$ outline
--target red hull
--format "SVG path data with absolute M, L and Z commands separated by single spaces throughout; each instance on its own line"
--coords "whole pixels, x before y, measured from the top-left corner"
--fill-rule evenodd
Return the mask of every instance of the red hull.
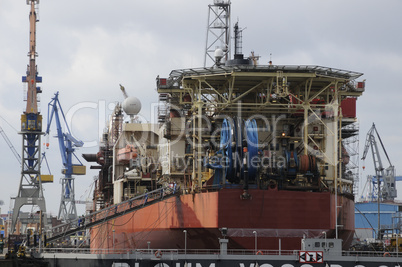
M 187 230 L 187 249 L 214 249 L 219 247 L 218 238 L 222 237 L 219 228 L 228 227 L 229 248 L 237 248 L 254 249 L 255 236 L 253 231 L 257 232 L 258 249 L 278 249 L 281 242 L 281 249 L 286 250 L 300 249 L 302 237 L 316 238 L 323 236 L 323 230 L 327 233 L 328 238 L 335 237 L 335 196 L 328 192 L 310 192 L 263 190 L 249 190 L 253 199 L 247 200 L 240 199 L 241 189 L 224 189 L 216 192 L 183 195 L 176 198 L 170 198 L 127 214 L 114 220 L 91 229 L 91 248 L 130 248 L 134 249 L 147 248 L 149 240 L 151 248 L 184 249 L 184 236 L 183 229 Z M 338 206 L 341 206 L 338 213 L 338 224 L 343 226 L 339 231 L 339 237 L 344 240 L 344 248 L 349 247 L 354 231 L 354 201 L 344 196 L 338 196 Z

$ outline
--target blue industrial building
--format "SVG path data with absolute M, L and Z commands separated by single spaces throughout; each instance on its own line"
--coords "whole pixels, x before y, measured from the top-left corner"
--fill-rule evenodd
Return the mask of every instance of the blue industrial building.
M 369 239 L 377 237 L 378 223 L 378 202 L 366 202 L 364 203 L 355 203 L 355 237 L 361 240 Z M 400 221 L 402 206 L 401 204 L 393 203 L 380 203 L 380 224 L 383 234 L 392 234 L 392 229 L 400 229 Z

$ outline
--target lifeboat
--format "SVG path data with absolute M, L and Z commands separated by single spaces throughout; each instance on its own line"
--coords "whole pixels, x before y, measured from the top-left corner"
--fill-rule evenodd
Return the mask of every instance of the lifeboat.
M 136 159 L 138 155 L 137 150 L 133 145 L 127 145 L 126 147 L 122 148 L 117 151 L 117 159 L 118 163 L 125 164 L 130 163 L 128 162 L 132 159 Z

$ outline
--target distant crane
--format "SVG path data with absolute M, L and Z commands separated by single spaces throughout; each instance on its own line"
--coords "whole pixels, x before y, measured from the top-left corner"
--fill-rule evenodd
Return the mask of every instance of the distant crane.
M 53 117 L 55 117 L 57 131 L 57 135 L 63 166 L 62 172 L 65 176 L 62 179 L 62 190 L 60 206 L 58 216 L 58 218 L 66 222 L 77 219 L 76 205 L 74 187 L 74 179 L 71 175 L 85 175 L 86 171 L 86 167 L 81 163 L 74 153 L 74 147 L 83 147 L 83 142 L 74 138 L 71 133 L 67 123 L 61 106 L 58 97 L 60 92 L 57 92 L 48 105 L 48 119 L 46 135 L 49 135 Z M 65 123 L 66 131 L 67 132 L 63 133 L 59 115 L 59 110 Z M 73 154 L 80 164 L 72 164 L 72 158 Z
M 0 133 L 3 137 L 9 147 L 20 164 L 22 163 L 21 158 L 21 157 L 15 149 L 13 145 L 9 139 L 1 126 L 0 127 Z
M 119 85 L 121 90 L 123 94 L 125 99 L 128 98 L 128 94 L 126 92 L 125 87 L 120 84 Z
M 393 200 L 396 198 L 397 194 L 396 186 L 395 169 L 391 162 L 376 128 L 374 122 L 367 134 L 362 160 L 365 160 L 369 149 L 371 148 L 375 170 L 377 182 L 377 198 L 380 200 Z M 380 143 L 390 167 L 384 168 L 381 158 L 380 153 L 376 139 L 377 138 Z

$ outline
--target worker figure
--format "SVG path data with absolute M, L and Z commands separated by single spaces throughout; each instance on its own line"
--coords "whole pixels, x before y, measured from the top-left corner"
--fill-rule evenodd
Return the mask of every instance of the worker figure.
M 148 197 L 148 191 L 146 188 L 144 192 L 145 192 L 145 195 L 144 204 L 147 203 Z

